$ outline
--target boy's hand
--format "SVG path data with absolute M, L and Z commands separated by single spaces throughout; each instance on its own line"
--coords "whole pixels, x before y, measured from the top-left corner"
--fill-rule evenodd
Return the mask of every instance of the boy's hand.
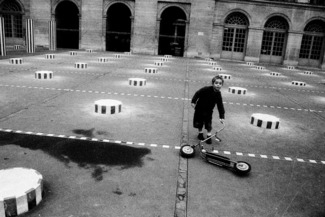
M 225 120 L 224 119 L 220 119 L 220 121 L 223 125 Z
M 191 105 L 194 109 L 196 105 L 195 103 L 191 103 Z

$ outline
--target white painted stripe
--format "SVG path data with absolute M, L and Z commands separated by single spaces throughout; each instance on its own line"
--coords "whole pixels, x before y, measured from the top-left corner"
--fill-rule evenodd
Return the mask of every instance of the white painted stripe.
M 164 145 L 161 147 L 166 148 L 170 148 L 170 146 L 168 145 Z
M 283 157 L 286 159 L 284 160 L 291 161 L 292 161 L 292 158 L 288 157 Z
M 318 163 L 314 160 L 309 160 L 310 163 Z
M 151 147 L 157 147 L 157 144 L 150 144 Z
M 58 135 L 58 137 L 63 138 L 67 136 L 64 135 Z
M 300 162 L 305 162 L 303 159 L 297 158 L 297 161 Z
M 121 141 L 117 140 L 115 141 L 114 142 L 114 143 L 118 143 L 119 144 L 123 142 Z
M 144 143 L 138 143 L 138 145 L 143 146 L 146 144 Z
M 38 132 L 40 133 L 36 133 L 36 135 L 40 136 L 45 134 Z
M 131 145 L 134 143 L 132 142 L 126 142 L 126 144 Z
M 248 156 L 253 157 L 255 157 L 255 154 L 253 154 L 249 153 Z
M 110 140 L 106 139 L 101 140 L 104 142 L 110 142 Z
M 70 136 L 67 138 L 74 139 L 77 137 L 75 136 Z
M 87 137 L 81 137 L 80 140 L 87 140 Z
M 98 139 L 97 138 L 93 138 L 90 140 L 94 141 L 98 141 Z
M 239 152 L 236 152 L 236 155 L 243 156 L 243 153 Z
M 278 156 L 273 156 L 272 155 L 273 159 L 277 159 L 277 160 L 281 158 Z
M 219 153 L 219 151 L 217 150 L 213 150 L 213 153 Z
M 325 161 L 321 161 L 321 163 L 325 164 Z
M 178 146 L 175 146 L 175 149 L 180 149 L 182 147 Z
M 262 159 L 263 158 L 268 158 L 267 155 L 260 155 Z
M 228 151 L 224 151 L 224 154 L 226 154 L 230 155 L 232 153 Z

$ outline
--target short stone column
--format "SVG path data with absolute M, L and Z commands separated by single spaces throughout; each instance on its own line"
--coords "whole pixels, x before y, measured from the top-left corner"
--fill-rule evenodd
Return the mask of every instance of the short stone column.
M 55 59 L 55 54 L 45 54 L 45 59 Z
M 51 71 L 36 71 L 35 74 L 35 79 L 46 79 L 44 80 L 48 79 L 52 79 L 53 77 L 53 72 Z
M 251 115 L 251 124 L 256 126 L 259 127 L 267 129 L 278 129 L 279 127 L 280 119 L 276 117 L 271 115 L 258 113 L 255 113 Z
M 95 113 L 102 114 L 108 114 L 110 115 L 120 113 L 122 110 L 122 102 L 117 100 L 109 99 L 103 99 L 95 101 Z
M 9 61 L 9 63 L 17 65 L 18 64 L 23 64 L 23 59 L 21 58 L 10 58 Z
M 88 65 L 87 63 L 77 62 L 75 64 L 75 68 L 80 69 L 87 69 Z
M 140 78 L 129 78 L 128 81 L 129 81 L 129 85 L 132 86 L 145 86 L 146 84 L 146 79 Z
M 233 94 L 244 95 L 247 93 L 247 89 L 246 88 L 236 87 L 229 87 L 228 89 L 228 93 L 229 92 Z
M 144 69 L 145 73 L 150 73 L 148 74 L 152 73 L 153 74 L 158 73 L 158 69 L 156 68 L 146 68 Z

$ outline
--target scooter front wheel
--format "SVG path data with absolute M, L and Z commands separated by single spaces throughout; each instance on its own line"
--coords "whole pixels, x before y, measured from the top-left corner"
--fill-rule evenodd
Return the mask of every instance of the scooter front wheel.
M 193 147 L 189 145 L 183 145 L 180 150 L 180 154 L 182 157 L 189 158 L 194 156 L 195 155 L 195 151 Z
M 237 161 L 235 165 L 234 169 L 235 167 L 235 172 L 240 175 L 244 175 L 249 173 L 251 169 L 250 163 L 249 165 L 247 162 L 242 161 L 238 161 L 238 163 Z

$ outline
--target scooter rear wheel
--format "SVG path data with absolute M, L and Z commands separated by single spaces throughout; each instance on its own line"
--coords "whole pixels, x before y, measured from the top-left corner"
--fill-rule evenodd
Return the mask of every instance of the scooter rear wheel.
M 244 175 L 249 173 L 251 169 L 250 163 L 249 165 L 247 162 L 242 161 L 238 161 L 237 163 L 236 161 L 235 168 L 234 166 L 236 173 L 238 173 L 240 175 Z
M 193 147 L 189 145 L 183 145 L 180 150 L 180 154 L 182 157 L 189 158 L 193 157 L 195 155 L 195 151 Z

